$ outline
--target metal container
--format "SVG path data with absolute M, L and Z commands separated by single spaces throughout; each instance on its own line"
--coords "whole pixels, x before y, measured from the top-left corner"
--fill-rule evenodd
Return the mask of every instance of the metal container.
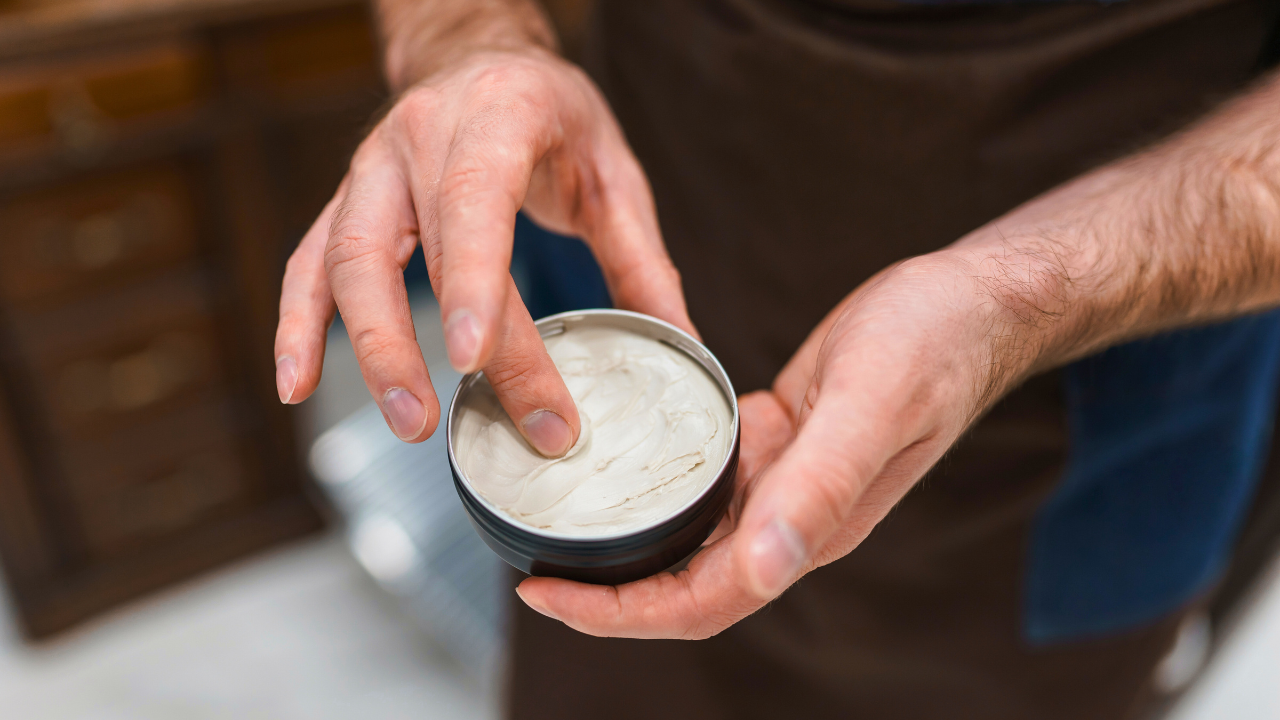
M 462 379 L 451 402 L 446 429 L 449 461 L 456 490 L 473 526 L 487 545 L 509 564 L 531 575 L 557 577 L 589 583 L 615 585 L 640 579 L 669 568 L 690 556 L 711 535 L 727 508 L 733 492 L 740 447 L 740 427 L 738 407 L 732 384 L 720 363 L 702 344 L 675 326 L 645 315 L 626 311 L 602 309 L 567 312 L 547 317 L 535 323 L 544 339 L 576 328 L 605 327 L 620 329 L 654 339 L 684 353 L 707 372 L 723 392 L 732 413 L 732 444 L 715 477 L 700 493 L 673 514 L 650 525 L 623 533 L 584 537 L 550 532 L 519 522 L 499 510 L 476 492 L 457 461 L 454 442 L 455 425 L 465 400 L 482 373 L 476 372 Z

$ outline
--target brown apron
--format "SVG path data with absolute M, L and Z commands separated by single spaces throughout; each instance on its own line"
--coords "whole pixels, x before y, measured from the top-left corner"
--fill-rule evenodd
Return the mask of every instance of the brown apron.
M 604 0 L 598 8 L 586 63 L 606 92 L 652 182 L 664 235 L 684 279 L 692 317 L 742 393 L 767 386 L 819 318 L 860 282 L 897 259 L 938 249 L 1032 196 L 1183 125 L 1251 80 L 1280 11 L 1277 0 L 1127 0 L 1111 4 L 1055 3 L 926 6 L 878 0 Z M 508 704 L 514 718 L 985 718 L 1125 718 L 1142 712 L 1152 699 L 1150 670 L 1171 644 L 1181 614 L 1111 637 L 1032 648 L 1021 639 L 1021 597 L 1028 527 L 1064 466 L 1067 437 L 1057 374 L 1035 377 L 1000 403 L 852 554 L 809 575 L 770 606 L 707 642 L 641 641 L 588 638 L 517 605 Z

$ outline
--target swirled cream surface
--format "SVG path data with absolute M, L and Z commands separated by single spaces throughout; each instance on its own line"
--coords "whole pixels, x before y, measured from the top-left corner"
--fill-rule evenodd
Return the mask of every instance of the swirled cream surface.
M 670 516 L 712 482 L 732 445 L 732 410 L 714 379 L 688 355 L 655 340 L 615 328 L 579 327 L 544 340 L 578 407 L 582 430 L 573 448 L 563 458 L 546 459 L 529 446 L 502 408 L 487 381 L 481 377 L 471 389 L 457 417 L 454 432 L 455 458 L 476 492 L 507 515 L 523 523 L 552 532 L 577 536 L 604 535 L 636 530 Z

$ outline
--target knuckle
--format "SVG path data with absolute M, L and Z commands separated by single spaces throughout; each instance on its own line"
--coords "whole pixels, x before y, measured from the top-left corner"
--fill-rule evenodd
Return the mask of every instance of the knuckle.
M 813 475 L 810 489 L 814 494 L 820 507 L 826 510 L 830 515 L 830 521 L 839 521 L 853 504 L 857 496 L 854 479 L 831 469 Z
M 376 373 L 385 363 L 386 359 L 392 356 L 400 345 L 399 339 L 393 334 L 382 328 L 369 328 L 356 333 L 352 340 L 353 347 L 357 361 L 361 367 L 370 372 Z
M 508 392 L 527 385 L 538 369 L 540 364 L 537 357 L 530 351 L 519 350 L 505 353 L 502 358 L 493 362 L 490 366 L 485 368 L 485 374 L 496 391 L 503 392 Z
M 476 93 L 484 95 L 497 95 L 506 89 L 513 76 L 512 63 L 487 64 L 477 70 L 473 79 L 473 86 Z
M 405 94 L 392 108 L 388 113 L 386 122 L 391 126 L 400 130 L 408 131 L 412 134 L 439 112 L 443 103 L 443 96 L 440 90 L 427 86 L 419 86 Z
M 527 131 L 544 126 L 555 92 L 551 82 L 544 71 L 528 63 L 522 62 L 513 62 L 483 68 L 478 72 L 472 89 L 475 111 L 471 118 L 471 126 L 478 131 L 485 133 L 498 126 L 516 127 Z
M 474 80 L 476 92 L 484 96 L 496 98 L 518 95 L 531 90 L 536 91 L 542 87 L 544 80 L 544 72 L 533 63 L 523 59 L 512 59 L 504 62 L 486 65 L 478 70 Z
M 434 113 L 439 109 L 443 96 L 440 90 L 432 86 L 420 85 L 405 94 L 397 104 L 396 109 L 403 115 L 414 117 L 426 116 Z
M 452 163 L 441 176 L 439 183 L 439 197 L 441 202 L 449 204 L 461 202 L 494 189 L 488 168 L 480 161 L 473 159 L 466 159 Z
M 369 260 L 379 252 L 380 248 L 373 238 L 373 229 L 368 221 L 344 209 L 340 208 L 335 214 L 330 231 L 330 237 L 324 253 L 324 261 L 326 272 L 331 273 L 339 267 Z
M 514 123 L 525 131 L 528 137 L 527 141 L 532 142 L 532 136 L 546 128 L 545 120 L 548 103 L 544 91 L 539 87 L 522 87 L 505 94 L 493 107 L 493 115 L 503 121 Z
M 519 207 L 519 200 L 514 186 L 519 184 L 509 169 L 495 168 L 479 158 L 468 158 L 452 163 L 441 176 L 438 188 L 438 197 L 441 205 L 453 208 L 464 208 L 473 204 L 501 201 L 510 205 L 512 216 Z

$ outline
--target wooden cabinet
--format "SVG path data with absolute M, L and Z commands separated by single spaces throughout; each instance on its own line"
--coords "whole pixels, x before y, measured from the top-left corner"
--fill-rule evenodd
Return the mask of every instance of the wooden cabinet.
M 275 398 L 272 348 L 280 279 L 287 254 L 336 186 L 369 118 L 385 98 L 366 6 L 334 3 L 127 0 L 71 0 L 0 10 L 0 557 L 25 630 L 34 638 L 50 634 L 115 604 L 321 526 L 301 467 L 290 414 Z

